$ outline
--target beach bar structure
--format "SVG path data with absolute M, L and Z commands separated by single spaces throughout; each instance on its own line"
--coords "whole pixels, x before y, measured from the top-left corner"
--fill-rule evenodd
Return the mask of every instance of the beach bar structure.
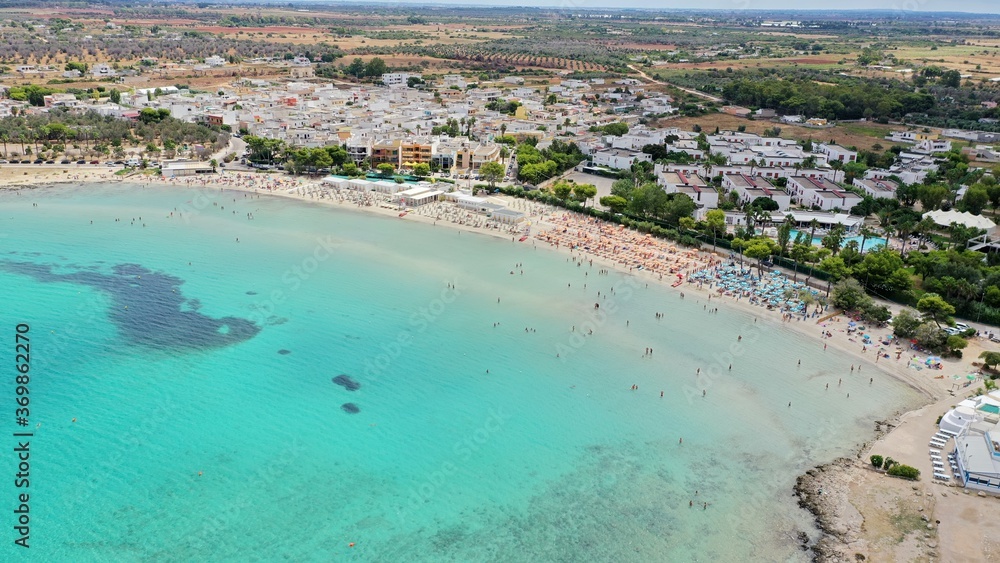
M 348 180 L 345 187 L 352 190 L 367 192 L 373 190 L 374 182 L 364 179 L 358 178 L 354 178 Z
M 511 225 L 516 224 L 524 220 L 526 215 L 522 212 L 506 208 L 502 208 L 492 212 L 490 217 L 500 223 Z
M 955 439 L 955 458 L 958 468 L 957 473 L 966 488 L 980 490 L 1000 495 L 1000 423 L 988 422 L 984 419 L 969 424 Z
M 337 188 L 350 188 L 349 179 L 336 176 L 330 176 L 322 178 L 321 183 L 325 185 L 330 186 Z
M 215 172 L 210 163 L 205 162 L 182 160 L 177 160 L 173 161 L 166 161 L 161 166 L 161 173 L 162 177 L 167 178 L 205 174 L 210 174 Z
M 436 201 L 444 193 L 439 190 L 421 186 L 422 187 L 415 187 L 396 193 L 394 197 L 400 204 L 410 207 L 415 207 Z

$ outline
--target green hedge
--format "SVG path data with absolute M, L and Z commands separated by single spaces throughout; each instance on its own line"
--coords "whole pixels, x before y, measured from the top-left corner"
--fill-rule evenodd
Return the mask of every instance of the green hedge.
M 913 467 L 907 465 L 897 464 L 899 465 L 894 465 L 887 471 L 888 475 L 899 477 L 910 480 L 915 480 L 919 479 L 920 471 Z

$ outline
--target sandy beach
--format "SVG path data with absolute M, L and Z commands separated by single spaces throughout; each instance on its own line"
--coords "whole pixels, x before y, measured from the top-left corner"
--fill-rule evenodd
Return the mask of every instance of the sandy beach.
M 823 490 L 822 494 L 800 494 L 803 506 L 812 511 L 825 535 L 815 550 L 818 561 L 855 561 L 858 553 L 870 561 L 1000 561 L 1000 539 L 1000 523 L 987 516 L 998 512 L 997 499 L 962 493 L 961 489 L 929 481 L 931 470 L 926 441 L 936 430 L 936 418 L 981 385 L 978 381 L 956 391 L 953 374 L 975 373 L 973 364 L 986 342 L 972 338 L 962 360 L 944 360 L 942 371 L 922 368 L 923 356 L 902 346 L 880 344 L 883 336 L 891 334 L 891 328 L 871 329 L 875 345 L 848 331 L 850 320 L 841 315 L 790 314 L 737 295 L 728 295 L 713 284 L 688 280 L 693 273 L 723 266 L 729 257 L 682 247 L 585 216 L 529 201 L 500 196 L 494 199 L 526 214 L 527 221 L 515 226 L 505 225 L 443 202 L 403 211 L 380 196 L 326 187 L 317 182 L 270 174 L 226 172 L 217 176 L 168 179 L 144 175 L 123 178 L 104 166 L 30 168 L 26 166 L 0 167 L 0 186 L 13 189 L 37 185 L 118 181 L 142 184 L 158 183 L 290 198 L 315 204 L 356 210 L 509 239 L 515 244 L 548 247 L 579 260 L 635 276 L 648 282 L 665 284 L 686 298 L 702 300 L 719 307 L 737 307 L 752 315 L 771 318 L 815 340 L 818 351 L 855 357 L 859 374 L 845 373 L 845 377 L 897 378 L 925 395 L 926 406 L 908 413 L 887 413 L 872 431 L 878 436 L 874 443 L 860 444 L 855 458 L 839 460 L 812 471 L 799 488 Z M 922 479 L 915 483 L 891 478 L 874 471 L 866 461 L 873 452 L 921 469 Z

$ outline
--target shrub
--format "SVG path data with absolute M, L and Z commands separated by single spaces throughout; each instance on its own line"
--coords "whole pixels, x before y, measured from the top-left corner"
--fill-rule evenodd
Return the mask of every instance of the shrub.
M 919 470 L 911 466 L 900 464 L 896 464 L 888 470 L 888 474 L 910 480 L 917 480 L 920 474 Z
M 873 467 L 877 469 L 881 469 L 883 465 L 884 458 L 879 455 L 873 455 L 870 457 L 870 461 Z

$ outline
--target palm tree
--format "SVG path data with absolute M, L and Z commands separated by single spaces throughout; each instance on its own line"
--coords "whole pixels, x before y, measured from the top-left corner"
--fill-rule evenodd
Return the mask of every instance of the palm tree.
M 500 126 L 500 128 L 501 136 L 505 136 L 506 130 L 507 130 L 507 126 L 506 123 L 502 123 Z
M 863 255 L 866 241 L 869 237 L 872 237 L 876 234 L 873 230 L 866 226 L 862 226 L 859 232 L 861 233 L 862 239 L 860 247 L 860 254 Z
M 896 231 L 901 241 L 900 257 L 904 256 L 907 242 L 907 238 L 911 235 L 914 229 L 914 223 L 910 221 L 904 221 L 896 224 Z
M 812 245 L 813 243 L 815 232 L 819 225 L 818 220 L 814 218 L 810 222 L 810 237 L 806 244 Z

